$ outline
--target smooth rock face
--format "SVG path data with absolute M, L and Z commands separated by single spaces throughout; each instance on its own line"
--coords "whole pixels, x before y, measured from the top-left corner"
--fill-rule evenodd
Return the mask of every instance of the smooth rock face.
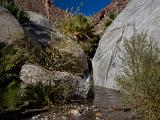
M 24 37 L 24 33 L 23 29 L 19 23 L 13 15 L 11 15 L 11 13 L 6 9 L 0 6 L 0 42 L 5 42 L 9 44 L 11 44 L 18 40 L 22 40 Z
M 116 76 L 119 75 L 121 62 L 118 56 L 121 55 L 120 49 L 123 49 L 123 41 L 130 38 L 135 34 L 147 33 L 148 35 L 152 37 L 152 39 L 156 41 L 160 41 L 160 35 L 159 37 L 160 29 L 160 0 L 131 0 L 129 4 L 127 6 L 118 16 L 112 24 L 108 28 L 105 32 L 101 39 L 99 43 L 99 46 L 93 59 L 93 71 L 95 83 L 95 85 L 101 86 L 118 90 L 118 88 L 116 84 Z
M 23 88 L 30 84 L 36 85 L 36 84 L 40 82 L 44 85 L 52 85 L 54 88 L 54 85 L 58 83 L 59 84 L 69 85 L 71 84 L 73 88 L 73 91 L 69 91 L 71 92 L 73 96 L 77 96 L 81 98 L 86 98 L 89 90 L 90 86 L 89 82 L 86 81 L 77 76 L 74 75 L 70 73 L 65 72 L 53 71 L 52 72 L 45 69 L 40 66 L 32 64 L 26 64 L 24 65 L 23 65 L 21 70 L 20 73 L 20 78 L 22 81 L 22 86 Z

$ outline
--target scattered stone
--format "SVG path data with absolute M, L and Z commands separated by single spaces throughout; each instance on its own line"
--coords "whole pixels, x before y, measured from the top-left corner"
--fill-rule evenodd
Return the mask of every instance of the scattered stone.
M 76 117 L 77 117 L 81 116 L 80 111 L 79 113 L 78 109 L 72 109 L 71 111 L 70 109 L 70 114 L 71 114 Z
M 102 113 L 98 112 L 94 115 L 97 116 L 95 117 L 102 118 L 103 114 L 102 116 Z
M 67 120 L 67 117 L 63 116 L 62 115 L 62 120 Z

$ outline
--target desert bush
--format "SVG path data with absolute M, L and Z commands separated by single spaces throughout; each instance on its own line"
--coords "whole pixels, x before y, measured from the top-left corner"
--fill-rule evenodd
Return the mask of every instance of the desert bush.
M 23 10 L 22 9 L 17 7 L 13 0 L 0 0 L 0 5 L 1 5 L 5 8 L 9 10 L 14 17 L 15 15 L 15 17 L 20 23 L 24 23 L 28 21 L 29 21 L 29 17 L 27 13 Z
M 34 107 L 44 107 L 44 106 L 53 104 L 54 105 L 61 105 L 67 102 L 69 96 L 70 90 L 71 89 L 70 85 L 66 86 L 62 85 L 58 85 L 60 84 L 54 86 L 46 85 L 41 84 L 43 83 L 39 83 L 35 85 L 28 85 L 25 89 L 25 100 L 28 100 L 33 103 Z
M 20 91 L 19 84 L 20 82 L 19 77 L 19 73 L 22 65 L 23 65 L 27 58 L 27 54 L 26 50 L 18 45 L 8 45 L 4 43 L 0 43 L 0 78 L 0 106 L 1 108 L 5 107 L 14 108 L 20 103 Z
M 151 38 L 148 40 L 146 35 L 141 34 L 143 35 L 132 36 L 131 40 L 126 40 L 124 44 L 124 50 L 122 50 L 123 57 L 121 57 L 122 61 L 122 70 L 121 74 L 117 77 L 119 79 L 117 79 L 120 89 L 124 94 L 124 101 L 130 105 L 138 111 L 144 114 L 144 119 L 149 120 L 156 120 L 160 119 L 160 86 L 160 49 L 158 48 L 158 44 L 151 39 Z
M 14 109 L 19 106 L 22 102 L 22 98 L 21 95 L 22 91 L 19 85 L 16 81 L 14 81 L 10 83 L 6 88 L 1 90 L 0 95 L 0 109 L 3 109 L 7 107 L 7 108 Z
M 62 22 L 58 24 L 58 29 L 60 29 L 60 31 L 66 35 L 70 35 L 70 34 L 77 38 L 79 40 L 83 40 L 91 36 L 93 36 L 93 33 L 91 25 L 89 23 L 87 18 L 86 18 L 82 15 L 78 15 L 76 16 L 72 16 L 68 18 L 67 18 Z
M 46 48 L 44 53 L 42 53 L 41 58 L 40 56 L 37 60 L 37 64 L 38 63 L 45 68 L 50 70 L 53 71 L 60 71 L 64 72 L 65 71 L 70 73 L 77 74 L 83 73 L 83 69 L 79 67 L 82 65 L 81 60 L 81 58 L 76 57 L 73 55 L 64 51 L 60 51 L 58 46 L 57 47 L 53 46 L 51 48 L 51 46 L 47 48 Z M 61 42 L 60 45 L 61 47 Z
M 117 17 L 118 13 L 119 12 L 112 11 L 108 13 L 107 18 L 107 20 L 106 18 L 104 25 L 105 23 L 105 28 L 111 25 L 115 18 Z
M 58 28 L 61 32 L 67 36 L 70 36 L 71 35 L 73 39 L 77 41 L 81 46 L 82 48 L 88 56 L 92 58 L 93 57 L 98 45 L 100 39 L 99 35 L 95 35 L 94 33 L 93 26 L 92 27 L 88 19 L 86 18 L 82 15 L 78 15 L 76 16 L 72 16 L 68 18 L 67 18 L 62 22 L 58 24 Z
M 0 69 L 1 67 L 0 72 L 0 89 L 3 89 L 4 88 L 14 80 L 18 80 L 19 78 L 18 79 L 19 72 L 21 68 L 22 64 L 23 65 L 27 58 L 27 53 L 25 49 L 20 47 L 21 46 L 15 45 L 8 45 L 4 43 L 0 43 Z

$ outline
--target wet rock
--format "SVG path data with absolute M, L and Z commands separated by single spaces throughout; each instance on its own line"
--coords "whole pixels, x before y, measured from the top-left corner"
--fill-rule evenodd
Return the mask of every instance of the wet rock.
M 81 116 L 81 115 L 78 109 L 72 109 L 71 111 L 70 109 L 70 114 L 74 115 L 73 116 L 77 117 Z
M 67 117 L 63 116 L 62 115 L 62 120 L 67 120 Z
M 103 114 L 102 116 L 102 113 L 98 112 L 94 115 L 97 116 L 95 117 L 102 118 Z

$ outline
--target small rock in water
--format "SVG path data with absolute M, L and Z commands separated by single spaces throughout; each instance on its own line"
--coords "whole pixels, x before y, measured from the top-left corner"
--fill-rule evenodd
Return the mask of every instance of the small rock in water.
M 102 118 L 102 114 L 99 112 L 98 111 L 95 115 L 96 117 L 101 118 Z
M 102 120 L 98 117 L 96 117 L 96 120 Z
M 80 112 L 76 109 L 72 109 L 70 110 L 70 114 L 72 114 L 72 115 L 77 117 L 81 116 Z
M 30 119 L 35 120 L 36 120 L 36 116 L 34 116 Z

